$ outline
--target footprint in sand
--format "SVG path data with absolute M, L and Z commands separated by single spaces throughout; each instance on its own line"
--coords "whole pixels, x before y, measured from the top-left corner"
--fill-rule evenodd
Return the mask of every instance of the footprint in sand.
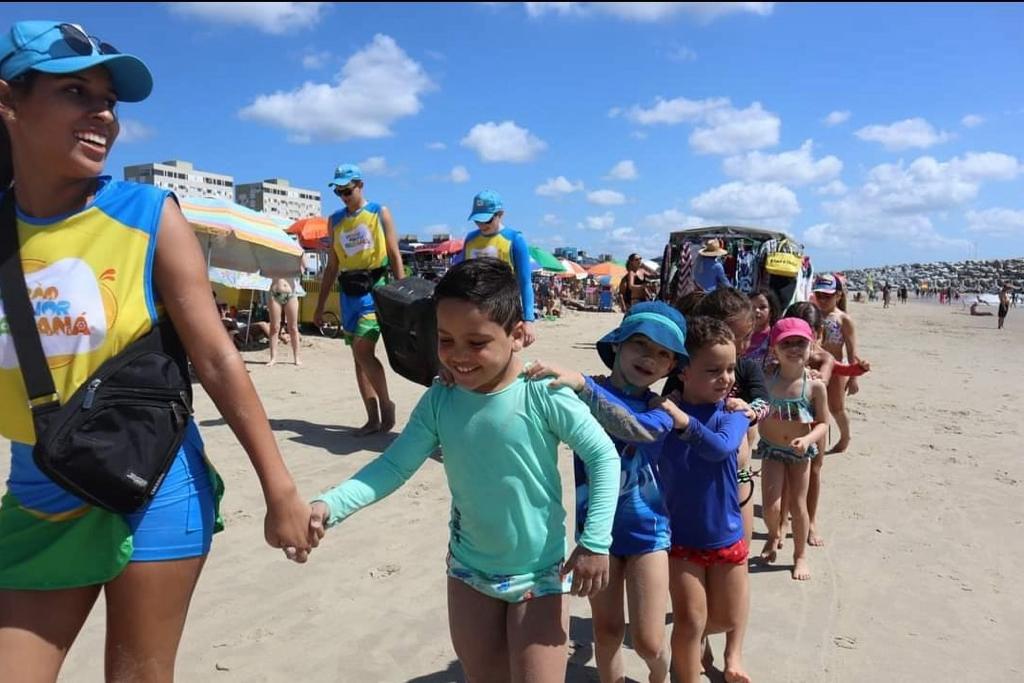
M 837 636 L 833 638 L 833 643 L 838 647 L 845 649 L 857 649 L 857 642 L 856 638 L 845 636 Z
M 397 573 L 401 570 L 401 566 L 398 564 L 386 564 L 370 570 L 369 574 L 371 578 L 377 579 L 381 579 L 389 577 Z
M 998 470 L 994 478 L 998 482 L 1013 486 L 1017 485 L 1019 483 L 1018 480 L 1014 479 L 1009 476 L 1008 472 Z

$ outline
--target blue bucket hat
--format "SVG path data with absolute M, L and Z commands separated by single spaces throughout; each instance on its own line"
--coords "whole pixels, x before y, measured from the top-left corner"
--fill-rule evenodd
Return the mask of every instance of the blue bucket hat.
M 335 170 L 333 180 L 327 185 L 330 187 L 344 187 L 356 180 L 362 180 L 361 172 L 358 166 L 354 164 L 341 164 Z
M 131 55 L 118 52 L 116 48 L 91 36 L 79 25 L 61 22 L 34 20 L 15 23 L 7 34 L 0 35 L 0 77 L 7 82 L 30 71 L 54 74 L 67 74 L 79 72 L 100 65 L 107 68 L 119 101 L 136 102 L 146 99 L 152 90 L 153 81 L 150 71 L 142 61 Z
M 657 301 L 639 303 L 634 305 L 618 327 L 604 336 L 596 345 L 599 356 L 608 368 L 614 368 L 615 354 L 614 345 L 623 343 L 633 335 L 640 334 L 657 344 L 675 353 L 677 358 L 677 368 L 683 365 L 690 359 L 685 347 L 686 321 L 681 313 L 666 303 Z
M 497 192 L 490 190 L 483 190 L 474 197 L 472 210 L 468 220 L 485 223 L 490 221 L 496 212 L 503 211 L 503 206 L 501 198 Z

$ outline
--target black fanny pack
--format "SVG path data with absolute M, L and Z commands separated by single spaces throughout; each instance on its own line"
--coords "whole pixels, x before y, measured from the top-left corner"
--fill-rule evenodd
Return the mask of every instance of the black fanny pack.
M 366 269 L 343 271 L 338 275 L 338 279 L 339 285 L 345 294 L 351 296 L 362 296 L 368 294 L 373 290 L 374 286 L 387 272 L 387 268 L 382 266 L 374 269 Z
M 56 392 L 38 331 L 21 264 L 15 221 L 13 193 L 7 192 L 0 210 L 0 290 L 7 319 L 28 396 L 36 435 L 33 459 L 41 471 L 67 491 L 93 504 L 121 514 L 135 512 L 150 500 L 162 482 L 184 438 L 191 412 L 192 394 L 185 352 L 170 322 L 164 322 L 102 364 L 62 405 Z

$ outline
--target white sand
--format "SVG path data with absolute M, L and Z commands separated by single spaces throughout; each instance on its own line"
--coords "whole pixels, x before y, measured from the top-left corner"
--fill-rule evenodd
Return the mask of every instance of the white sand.
M 850 403 L 854 438 L 850 454 L 827 457 L 820 527 L 828 545 L 809 551 L 814 580 L 802 585 L 789 579 L 789 542 L 776 569 L 752 573 L 752 611 L 746 649 L 747 668 L 757 681 L 885 681 L 1020 680 L 1024 677 L 1024 583 L 1016 579 L 1024 545 L 1024 486 L 1019 410 L 1024 364 L 1024 309 L 1011 309 L 1006 330 L 997 333 L 994 318 L 972 318 L 954 308 L 914 303 L 883 312 L 880 304 L 853 305 L 862 352 L 875 368 Z M 196 594 L 179 655 L 179 681 L 249 682 L 294 680 L 439 682 L 461 680 L 447 633 L 444 566 L 448 496 L 441 466 L 430 459 L 404 489 L 333 530 L 307 566 L 294 565 L 263 544 L 260 490 L 242 451 L 201 390 L 196 409 L 210 455 L 228 482 L 223 507 L 229 528 L 218 536 Z M 339 342 L 313 338 L 305 341 L 305 366 L 262 367 L 266 352 L 247 355 L 253 378 L 268 408 L 279 443 L 303 493 L 309 495 L 352 474 L 385 446 L 388 438 L 353 439 L 341 427 L 363 423 L 349 353 Z M 569 313 L 566 320 L 539 324 L 540 340 L 527 354 L 589 371 L 602 369 L 590 343 L 618 322 L 618 315 Z M 67 660 L 62 681 L 102 680 L 103 609 L 100 602 Z M 587 601 L 573 598 L 572 638 L 576 641 L 568 681 L 595 681 Z M 422 389 L 392 375 L 401 426 Z M 627 650 L 627 672 L 645 680 L 640 659 Z M 571 505 L 571 458 L 561 461 L 567 502 Z M 753 550 L 760 549 L 763 526 L 758 520 Z M 712 639 L 720 663 L 722 637 Z

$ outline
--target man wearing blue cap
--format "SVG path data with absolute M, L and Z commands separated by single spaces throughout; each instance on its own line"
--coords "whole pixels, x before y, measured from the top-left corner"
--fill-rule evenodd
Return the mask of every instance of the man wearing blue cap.
M 156 423 L 146 418 L 146 393 L 112 399 L 121 389 L 106 380 L 109 363 L 127 360 L 122 352 L 173 328 L 182 343 L 201 383 L 243 445 L 262 485 L 268 509 L 264 526 L 267 543 L 303 560 L 313 543 L 308 532 L 308 512 L 283 461 L 261 403 L 239 355 L 219 318 L 199 243 L 171 193 L 155 186 L 118 181 L 103 173 L 105 161 L 120 131 L 116 103 L 142 101 L 154 84 L 146 65 L 70 23 L 22 20 L 0 34 L 0 234 L 12 256 L 2 277 L 23 281 L 21 286 L 3 286 L 1 308 L 14 317 L 20 304 L 29 319 L 16 349 L 6 324 L 0 338 L 0 439 L 11 441 L 10 477 L 0 504 L 0 681 L 56 681 L 65 657 L 101 592 L 106 605 L 106 672 L 107 680 L 170 681 L 191 598 L 218 525 L 217 505 L 222 482 L 205 457 L 202 436 L 183 406 L 173 434 L 181 444 L 169 453 L 149 442 L 94 454 L 109 458 L 110 474 L 137 483 L 161 482 L 145 505 L 128 513 L 86 503 L 109 495 L 112 485 L 68 484 L 67 470 L 54 460 L 37 459 L 37 441 L 61 428 L 80 437 L 101 432 L 124 437 L 128 426 Z M 50 382 L 47 394 L 65 405 L 80 399 L 102 426 L 97 432 L 78 429 L 59 412 L 49 412 L 48 424 L 36 421 L 28 398 L 33 366 Z M 150 396 L 149 411 L 168 405 L 167 398 Z M 139 477 L 137 464 L 152 465 L 147 478 Z M 34 348 L 49 360 L 18 352 Z M 90 461 L 75 451 L 76 468 Z M 41 335 L 32 340 L 32 316 Z M 183 365 L 183 355 L 164 348 Z
M 359 436 L 391 431 L 395 423 L 395 404 L 390 400 L 384 367 L 375 355 L 375 348 L 380 332 L 371 291 L 387 282 L 388 271 L 395 280 L 404 278 L 404 268 L 392 217 L 388 208 L 364 199 L 361 170 L 355 164 L 344 164 L 337 167 L 329 185 L 344 204 L 344 208 L 331 215 L 328 222 L 332 247 L 324 274 L 313 323 L 321 326 L 323 310 L 333 282 L 337 276 L 341 289 L 341 317 L 346 342 L 352 346 L 358 387 L 367 412 L 367 423 L 355 432 Z
M 522 299 L 524 316 L 524 346 L 528 346 L 535 341 L 535 333 L 533 323 L 535 316 L 534 297 L 531 277 L 530 258 L 527 242 L 520 232 L 502 225 L 504 212 L 501 197 L 494 190 L 484 190 L 474 197 L 472 210 L 468 220 L 476 223 L 477 229 L 471 231 L 466 237 L 462 255 L 464 259 L 483 257 L 497 258 L 509 264 L 516 275 Z

